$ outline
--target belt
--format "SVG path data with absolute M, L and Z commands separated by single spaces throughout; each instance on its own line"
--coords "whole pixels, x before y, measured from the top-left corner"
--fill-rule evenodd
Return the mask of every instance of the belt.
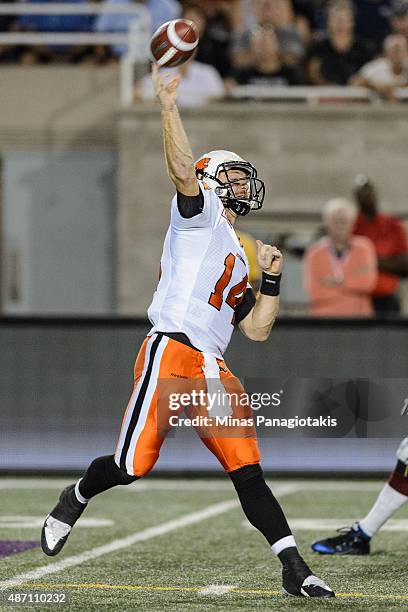
M 172 339 L 183 344 L 196 351 L 200 352 L 190 341 L 188 337 L 185 333 L 179 332 L 156 332 Z

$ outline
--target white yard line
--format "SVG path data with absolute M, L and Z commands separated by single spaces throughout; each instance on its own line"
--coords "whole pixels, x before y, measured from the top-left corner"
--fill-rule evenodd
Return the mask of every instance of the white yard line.
M 0 529 L 41 529 L 44 522 L 44 515 L 40 516 L 15 515 L 0 515 Z M 113 525 L 114 521 L 110 519 L 90 518 L 85 517 L 79 519 L 75 528 L 109 527 Z
M 129 486 L 116 489 L 122 493 L 125 492 L 139 493 L 139 492 L 160 490 L 167 491 L 190 491 L 194 490 L 201 491 L 225 491 L 232 490 L 232 485 L 227 479 L 223 480 L 212 480 L 214 481 L 179 479 L 175 480 L 153 479 L 155 480 L 139 481 Z M 23 489 L 54 490 L 60 490 L 66 486 L 75 482 L 74 478 L 69 479 L 23 478 L 5 478 L 0 480 L 0 490 L 19 490 Z
M 333 531 L 342 526 L 350 526 L 355 522 L 355 518 L 291 518 L 287 517 L 290 527 L 295 530 L 304 530 L 321 531 L 326 530 Z M 408 531 L 408 519 L 390 519 L 381 529 L 381 531 Z M 246 529 L 255 531 L 255 529 L 246 519 L 240 524 Z
M 0 581 L 0 591 L 27 583 L 41 578 L 44 576 L 60 572 L 68 568 L 77 566 L 85 562 L 90 561 L 104 555 L 129 547 L 136 543 L 148 540 L 168 533 L 173 531 L 208 519 L 219 515 L 239 507 L 239 500 L 231 500 L 211 505 L 196 512 L 187 515 L 178 519 L 172 520 L 157 526 L 151 527 L 121 539 L 115 540 L 107 544 L 64 559 L 58 562 L 46 564 L 28 572 L 20 574 L 8 579 Z M 275 493 L 281 497 L 295 492 L 297 489 L 295 484 L 282 484 L 275 487 Z
M 315 531 L 328 530 L 332 531 L 342 526 L 351 526 L 355 521 L 355 519 L 345 518 L 338 519 L 332 518 L 328 519 L 310 518 L 305 519 L 299 518 L 294 519 L 288 519 L 291 527 L 298 530 L 311 530 Z M 408 531 L 408 519 L 390 519 L 381 529 L 381 531 Z
M 3 590 L 33 581 L 41 578 L 47 575 L 53 574 L 95 559 L 104 555 L 121 550 L 139 542 L 145 541 L 168 533 L 175 530 L 197 523 L 224 513 L 236 508 L 239 504 L 238 500 L 231 500 L 209 506 L 199 511 L 187 515 L 181 518 L 169 521 L 157 526 L 151 527 L 121 539 L 115 540 L 109 543 L 70 557 L 55 563 L 51 563 L 39 567 L 31 571 L 17 575 L 9 579 L 0 581 L 0 590 Z
M 27 489 L 39 489 L 43 490 L 50 489 L 55 489 L 59 490 L 72 483 L 75 479 L 51 478 L 20 478 L 0 478 L 0 490 Z
M 136 493 L 149 491 L 231 491 L 232 485 L 227 479 L 210 481 L 198 479 L 153 479 L 135 483 L 126 487 L 121 487 L 116 491 Z M 296 491 L 303 490 L 308 491 L 379 491 L 382 485 L 377 482 L 339 481 L 325 481 L 291 480 L 285 481 L 268 481 L 269 486 L 275 491 L 277 487 L 288 486 L 294 486 Z M 0 478 L 0 490 L 29 489 L 48 490 L 59 490 L 72 483 L 75 479 L 56 478 L 52 479 L 42 478 Z

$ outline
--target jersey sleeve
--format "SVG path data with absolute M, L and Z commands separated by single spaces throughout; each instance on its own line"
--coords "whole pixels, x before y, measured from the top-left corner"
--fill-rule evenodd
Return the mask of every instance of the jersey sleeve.
M 236 306 L 235 311 L 234 323 L 237 325 L 247 316 L 254 306 L 256 302 L 256 298 L 252 288 L 248 282 L 246 290 L 244 294 L 243 300 Z
M 203 204 L 202 211 L 189 218 L 181 215 L 179 210 L 177 194 L 173 197 L 171 208 L 171 225 L 177 229 L 184 230 L 208 227 L 214 227 L 222 206 L 222 205 L 217 195 L 211 190 L 203 189 L 200 184 L 200 188 L 203 196 Z
M 201 190 L 199 190 L 199 194 L 195 196 L 187 196 L 177 191 L 177 204 L 179 212 L 183 218 L 191 218 L 201 213 L 203 209 L 204 205 L 204 197 Z

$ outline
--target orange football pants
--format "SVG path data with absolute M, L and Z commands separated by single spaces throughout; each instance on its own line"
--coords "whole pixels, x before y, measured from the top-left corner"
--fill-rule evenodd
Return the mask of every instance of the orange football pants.
M 193 387 L 206 389 L 206 381 L 203 370 L 204 360 L 203 353 L 158 332 L 145 339 L 137 357 L 134 368 L 134 388 L 123 418 L 122 425 L 115 453 L 115 463 L 130 475 L 143 476 L 153 468 L 157 460 L 166 435 L 170 430 L 169 417 L 176 414 L 169 409 L 169 393 L 174 392 L 188 392 Z M 228 434 L 224 438 L 219 428 L 196 428 L 202 441 L 217 458 L 228 473 L 244 466 L 259 463 L 260 457 L 256 436 L 255 426 L 233 428 L 228 427 Z M 220 380 L 225 391 L 235 397 L 237 392 L 246 395 L 240 382 L 230 371 L 223 360 L 216 360 L 220 369 Z M 243 407 L 232 399 L 231 406 L 233 412 L 232 417 L 247 418 L 252 417 L 252 412 L 249 406 Z M 193 416 L 209 414 L 202 407 L 193 409 Z

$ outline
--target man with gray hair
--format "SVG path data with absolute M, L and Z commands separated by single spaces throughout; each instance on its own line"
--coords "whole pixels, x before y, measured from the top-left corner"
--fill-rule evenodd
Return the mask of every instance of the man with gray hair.
M 370 294 L 376 282 L 377 275 L 375 251 L 371 241 L 365 237 L 352 235 L 354 223 L 357 215 L 357 211 L 354 205 L 344 198 L 336 198 L 327 202 L 323 208 L 323 220 L 328 234 L 309 248 L 305 256 L 305 284 L 310 300 L 310 314 L 317 316 L 332 317 L 355 316 L 371 316 L 373 311 Z

